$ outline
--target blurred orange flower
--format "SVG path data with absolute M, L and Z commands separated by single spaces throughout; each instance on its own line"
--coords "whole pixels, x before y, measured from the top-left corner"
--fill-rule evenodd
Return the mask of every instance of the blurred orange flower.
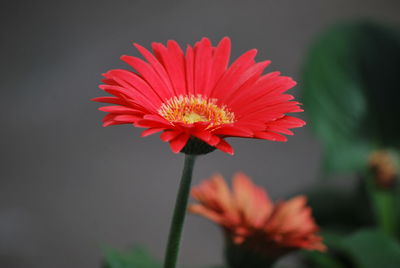
M 234 176 L 233 181 L 232 190 L 231 191 L 221 175 L 215 175 L 192 189 L 192 197 L 200 203 L 190 205 L 189 210 L 193 213 L 201 215 L 219 224 L 224 230 L 229 242 L 236 245 L 242 245 L 252 250 L 263 253 L 268 256 L 277 256 L 296 249 L 301 249 L 325 251 L 326 247 L 322 242 L 322 238 L 316 233 L 319 229 L 312 216 L 311 208 L 306 205 L 307 200 L 305 196 L 298 196 L 286 201 L 274 204 L 270 199 L 264 189 L 255 185 L 250 178 L 243 174 L 239 173 Z

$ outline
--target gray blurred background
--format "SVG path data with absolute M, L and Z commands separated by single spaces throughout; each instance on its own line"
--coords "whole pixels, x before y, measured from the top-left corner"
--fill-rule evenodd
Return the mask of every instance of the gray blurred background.
M 1 5 L 1 81 L 0 116 L 1 120 L 0 239 L 0 267 L 11 268 L 23 267 L 38 268 L 80 268 L 99 267 L 103 245 L 109 245 L 123 249 L 135 244 L 143 244 L 157 257 L 162 257 L 184 156 L 172 154 L 166 143 L 161 142 L 156 135 L 144 139 L 140 137 L 140 130 L 127 125 L 105 128 L 100 127 L 103 114 L 96 109 L 101 105 L 88 101 L 94 97 L 104 95 L 97 88 L 102 73 L 112 68 L 125 67 L 118 57 L 123 54 L 139 55 L 130 45 L 134 41 L 148 47 L 152 41 L 177 40 L 180 44 L 193 43 L 205 35 L 217 43 L 223 36 L 231 36 L 234 57 L 254 47 L 259 49 L 258 60 L 271 59 L 273 63 L 268 71 L 278 70 L 297 79 L 304 54 L 313 37 L 324 28 L 342 19 L 371 18 L 396 24 L 400 22 L 400 0 L 330 1 L 312 0 L 296 1 L 224 1 L 220 0 L 128 1 L 12 1 L 2 0 Z M 249 174 L 258 183 L 268 188 L 271 197 L 281 199 L 316 182 L 320 163 L 320 148 L 307 126 L 299 130 L 285 143 L 251 140 L 230 140 L 236 152 L 234 157 L 218 152 L 200 158 L 195 169 L 194 184 L 216 172 L 220 172 L 227 178 L 239 170 Z M 181 255 L 181 264 L 196 266 L 221 263 L 221 234 L 216 226 L 196 216 L 190 215 L 187 219 Z

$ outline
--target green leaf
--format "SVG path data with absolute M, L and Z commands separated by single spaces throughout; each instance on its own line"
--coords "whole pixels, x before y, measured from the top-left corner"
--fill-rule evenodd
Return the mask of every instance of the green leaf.
M 136 247 L 126 252 L 122 252 L 112 249 L 106 249 L 106 253 L 104 263 L 104 268 L 160 268 L 162 267 L 161 263 L 156 260 L 149 255 L 147 251 L 140 247 Z
M 364 230 L 356 233 L 345 239 L 343 243 L 352 258 L 359 268 L 375 268 L 379 267 L 390 268 L 396 268 L 400 267 L 400 246 L 397 241 L 381 232 L 372 230 Z
M 324 167 L 327 172 L 358 171 L 364 168 L 370 151 L 382 147 L 398 147 L 400 143 L 400 124 L 392 124 L 398 120 L 397 100 L 400 96 L 398 79 L 400 72 L 398 65 L 400 61 L 400 40 L 396 32 L 376 24 L 368 22 L 358 22 L 335 26 L 321 35 L 313 45 L 305 61 L 301 83 L 303 90 L 303 96 L 304 108 L 308 116 L 309 124 L 322 142 L 324 149 Z

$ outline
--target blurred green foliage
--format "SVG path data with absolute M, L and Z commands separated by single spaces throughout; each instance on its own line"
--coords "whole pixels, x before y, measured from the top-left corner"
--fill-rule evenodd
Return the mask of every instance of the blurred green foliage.
M 343 244 L 344 247 L 353 259 L 358 268 L 375 268 L 379 267 L 392 268 L 400 267 L 400 244 L 396 240 L 391 237 L 386 235 L 382 232 L 370 230 L 362 230 L 344 239 Z
M 306 58 L 303 70 L 302 86 L 304 107 L 308 117 L 308 123 L 322 143 L 324 150 L 324 167 L 327 172 L 358 171 L 364 169 L 370 151 L 379 148 L 399 148 L 400 142 L 399 136 L 400 130 L 399 118 L 400 113 L 397 102 L 400 96 L 398 77 L 400 77 L 400 39 L 396 31 L 370 22 L 358 22 L 335 26 L 322 34 L 313 45 Z
M 368 229 L 362 229 L 348 236 L 341 235 L 330 233 L 323 233 L 326 243 L 330 249 L 328 253 L 312 252 L 304 252 L 305 262 L 306 267 L 331 268 L 346 268 L 350 267 L 363 268 L 376 268 L 380 267 L 389 268 L 395 268 L 400 267 L 400 244 L 393 238 L 378 230 Z
M 308 194 L 315 218 L 322 228 L 324 240 L 330 250 L 326 253 L 304 252 L 304 267 L 311 268 L 391 268 L 400 267 L 399 225 L 400 221 L 400 189 L 397 181 L 399 173 L 400 126 L 398 118 L 400 114 L 397 103 L 400 96 L 400 85 L 398 81 L 400 74 L 400 35 L 396 30 L 371 22 L 361 21 L 338 25 L 326 31 L 315 41 L 308 54 L 305 61 L 302 80 L 304 108 L 308 116 L 308 122 L 323 146 L 323 168 L 325 175 L 346 172 L 354 173 L 354 189 L 347 189 L 331 187 L 315 187 Z M 378 171 L 371 163 L 371 155 L 375 152 L 391 152 L 384 156 L 378 156 Z M 380 180 L 389 167 L 393 173 L 393 183 Z M 395 171 L 388 161 L 382 158 L 387 156 L 398 166 Z
M 123 252 L 112 249 L 106 249 L 103 267 L 106 268 L 161 268 L 162 266 L 160 262 L 151 257 L 149 253 L 144 249 L 140 247 L 135 247 L 129 251 Z

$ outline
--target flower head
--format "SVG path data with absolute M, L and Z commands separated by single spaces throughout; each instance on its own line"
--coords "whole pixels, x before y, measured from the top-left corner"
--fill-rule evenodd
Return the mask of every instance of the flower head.
M 241 245 L 246 248 L 266 256 L 278 256 L 295 249 L 303 249 L 324 251 L 326 248 L 322 242 L 322 238 L 316 234 L 318 227 L 312 217 L 311 208 L 306 206 L 306 198 L 303 196 L 298 196 L 286 201 L 274 204 L 269 198 L 265 190 L 253 184 L 249 177 L 243 174 L 236 174 L 233 179 L 233 186 L 231 191 L 221 175 L 215 175 L 192 189 L 192 197 L 200 203 L 190 205 L 189 210 L 194 213 L 199 214 L 219 224 L 224 230 L 229 242 L 236 245 Z
M 231 42 L 227 36 L 214 48 L 208 38 L 204 38 L 192 47 L 188 45 L 185 53 L 175 41 L 170 40 L 166 46 L 160 43 L 152 43 L 153 53 L 138 44 L 134 44 L 146 60 L 131 56 L 122 56 L 121 59 L 130 65 L 134 70 L 115 69 L 107 72 L 100 88 L 113 96 L 95 98 L 94 101 L 113 104 L 109 106 L 101 107 L 100 110 L 108 113 L 103 120 L 105 126 L 124 124 L 132 124 L 137 127 L 147 128 L 141 135 L 146 136 L 162 131 L 160 138 L 170 144 L 172 151 L 179 152 L 191 141 L 198 141 L 212 148 L 217 148 L 225 152 L 233 154 L 233 148 L 225 141 L 225 137 L 242 137 L 264 139 L 278 141 L 286 141 L 286 137 L 281 134 L 293 135 L 289 129 L 304 126 L 304 121 L 286 114 L 301 111 L 298 102 L 292 100 L 294 96 L 283 93 L 297 84 L 289 77 L 281 76 L 278 71 L 262 75 L 265 68 L 269 65 L 270 61 L 255 62 L 256 50 L 251 50 L 243 54 L 229 66 Z
M 375 183 L 379 188 L 384 189 L 391 189 L 396 185 L 396 181 L 398 176 L 399 168 L 396 163 L 397 162 L 394 156 L 391 152 L 383 150 L 379 150 L 371 153 L 368 160 L 369 167 L 374 175 L 374 179 Z

